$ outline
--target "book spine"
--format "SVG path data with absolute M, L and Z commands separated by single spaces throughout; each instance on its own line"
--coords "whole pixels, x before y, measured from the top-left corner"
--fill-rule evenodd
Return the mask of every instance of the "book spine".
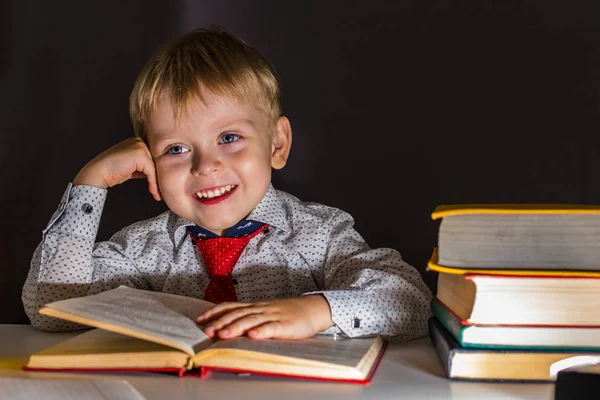
M 463 332 L 466 327 L 462 325 L 461 320 L 454 316 L 442 302 L 438 299 L 434 298 L 431 306 L 433 314 L 458 342 L 463 346 Z
M 444 329 L 439 321 L 435 317 L 431 317 L 428 321 L 429 333 L 432 344 L 443 366 L 447 378 L 450 378 L 450 374 L 452 369 L 452 349 L 449 341 L 444 338 L 442 333 Z

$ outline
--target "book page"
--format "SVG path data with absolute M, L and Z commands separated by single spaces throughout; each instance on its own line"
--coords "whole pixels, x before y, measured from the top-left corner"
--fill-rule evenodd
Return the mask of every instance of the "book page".
M 23 400 L 37 399 L 60 400 L 78 400 L 82 399 L 91 400 L 104 400 L 109 399 L 132 400 L 141 400 L 145 399 L 139 392 L 126 381 L 120 380 L 43 379 L 0 377 L 0 398 L 4 399 Z
M 600 216 L 595 214 L 524 214 L 484 215 L 478 214 L 454 216 L 442 219 L 439 230 L 438 244 L 440 265 L 458 268 L 465 268 L 535 270 L 560 270 L 594 271 L 598 269 L 598 260 L 600 256 Z
M 201 349 L 207 346 L 212 342 L 195 322 L 195 317 L 212 306 L 212 303 L 197 299 L 164 293 L 135 289 L 124 286 L 94 295 L 58 301 L 46 305 L 40 313 L 132 336 L 177 348 L 192 356 Z
M 101 329 L 94 329 L 61 342 L 49 348 L 31 355 L 26 367 L 37 369 L 129 369 L 148 369 L 181 368 L 186 366 L 189 356 L 181 351 L 153 342 Z
M 246 337 L 217 341 L 209 349 L 227 349 L 244 350 L 263 353 L 327 363 L 354 368 L 358 366 L 361 361 L 378 338 L 377 337 L 357 338 L 347 338 L 338 336 L 326 335 L 316 335 L 315 337 L 307 339 L 295 341 L 291 340 L 253 340 Z

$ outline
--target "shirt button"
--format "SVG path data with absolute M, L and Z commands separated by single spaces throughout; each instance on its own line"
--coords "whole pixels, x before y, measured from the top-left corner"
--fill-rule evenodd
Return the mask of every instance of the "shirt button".
M 360 323 L 362 321 L 358 318 L 354 318 L 352 322 L 352 328 L 360 328 Z
M 93 211 L 93 206 L 88 203 L 86 203 L 82 205 L 81 210 L 86 214 L 91 214 Z

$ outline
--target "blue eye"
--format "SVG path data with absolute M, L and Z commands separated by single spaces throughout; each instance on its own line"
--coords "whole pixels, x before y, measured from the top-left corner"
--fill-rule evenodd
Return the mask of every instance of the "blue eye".
M 176 146 L 173 146 L 168 149 L 168 153 L 176 155 L 176 154 L 180 154 L 184 153 L 188 151 L 184 146 L 178 145 L 174 145 Z
M 222 134 L 220 141 L 220 142 L 225 144 L 232 143 L 240 139 L 240 136 L 236 134 L 231 133 L 227 133 L 223 135 Z

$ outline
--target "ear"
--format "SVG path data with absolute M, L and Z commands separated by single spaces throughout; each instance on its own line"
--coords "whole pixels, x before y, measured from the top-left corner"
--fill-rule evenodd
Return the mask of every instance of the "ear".
M 276 124 L 276 130 L 273 136 L 272 145 L 271 166 L 275 169 L 280 169 L 285 166 L 291 149 L 292 137 L 292 132 L 290 123 L 287 117 L 281 115 Z

